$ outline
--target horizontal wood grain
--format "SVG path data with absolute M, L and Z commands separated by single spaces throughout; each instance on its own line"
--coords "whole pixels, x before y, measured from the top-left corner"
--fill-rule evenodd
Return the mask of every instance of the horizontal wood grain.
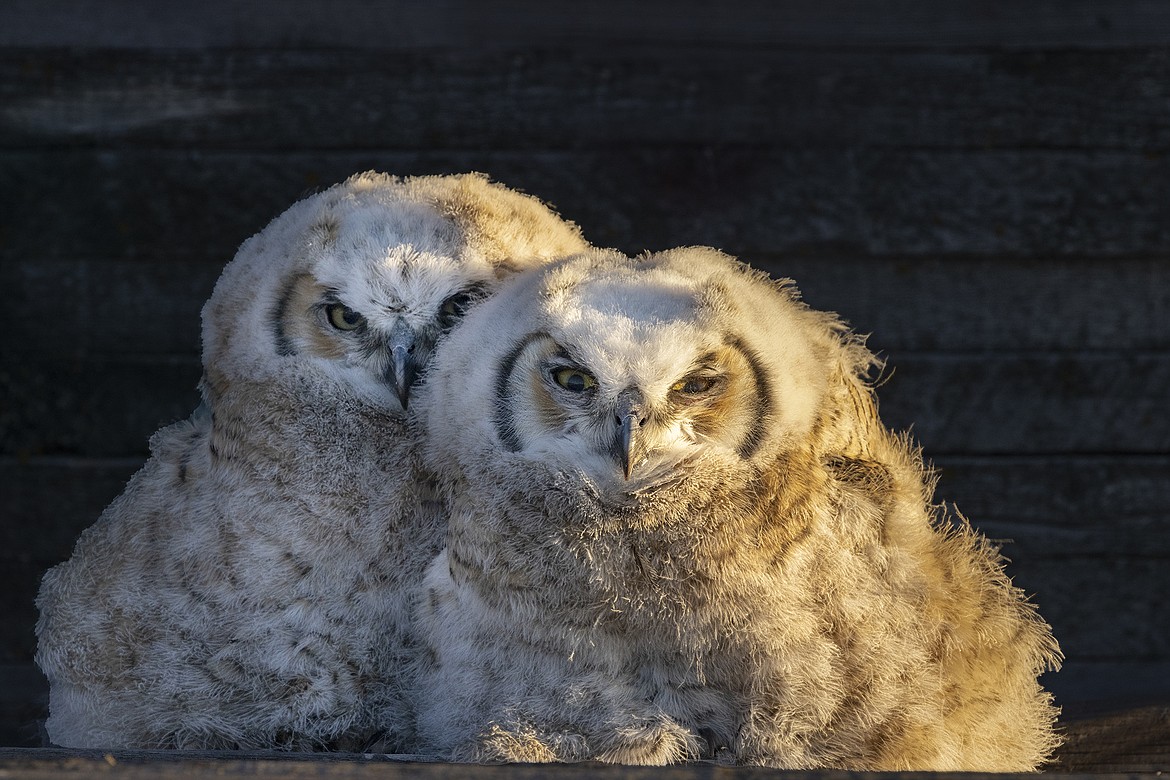
M 932 464 L 939 477 L 935 499 L 955 508 L 989 538 L 1003 541 L 1008 557 L 1025 567 L 1030 561 L 1119 556 L 1145 557 L 1161 560 L 1170 558 L 1170 525 L 1167 521 L 1167 509 L 1170 505 L 1170 456 L 972 456 L 947 456 L 936 458 Z
M 471 49 L 394 52 L 308 49 L 121 50 L 0 48 L 0 145 L 12 148 L 136 145 L 176 148 L 273 149 L 572 149 L 705 144 L 763 147 L 955 149 L 1070 148 L 1164 151 L 1170 146 L 1170 50 L 1163 48 L 1084 50 L 885 49 L 764 47 L 682 48 L 658 42 L 616 56 L 608 47 L 561 47 L 514 51 Z
M 476 151 L 256 152 L 125 150 L 0 151 L 0 251 L 6 259 L 90 256 L 128 258 L 230 258 L 240 243 L 302 196 L 361 170 L 376 169 L 399 174 L 443 173 L 478 170 L 551 202 L 596 244 L 635 251 L 691 244 L 712 245 L 739 255 L 811 252 L 906 255 L 971 254 L 1015 257 L 1159 255 L 1170 252 L 1170 157 L 1111 151 L 934 151 L 681 147 L 642 149 L 624 147 L 608 151 Z
M 124 488 L 128 480 L 143 464 L 145 458 L 78 458 L 58 457 L 23 459 L 0 456 L 0 479 L 6 487 L 4 505 L 6 522 L 0 525 L 0 560 L 19 559 L 34 561 L 45 567 L 67 559 L 82 531 L 94 523 L 102 511 Z
M 0 749 L 0 778 L 110 777 L 145 778 L 237 777 L 335 778 L 511 778 L 523 780 L 591 778 L 685 780 L 720 778 L 803 778 L 807 780 L 847 780 L 859 774 L 824 770 L 800 771 L 721 766 L 705 761 L 667 767 L 614 766 L 594 763 L 574 764 L 518 765 L 498 767 L 443 763 L 430 756 L 336 753 L 285 753 L 270 751 L 189 751 L 72 750 L 31 746 Z M 1049 773 L 1080 773 L 1078 777 L 1159 774 L 1170 756 L 1170 708 L 1164 700 L 1155 703 L 1119 702 L 1110 708 L 1063 716 L 1058 723 L 1064 741 L 1045 770 Z M 966 773 L 960 774 L 918 772 L 913 777 L 975 780 L 1036 777 L 1032 775 Z M 22 731 L 29 726 L 13 724 Z
M 742 259 L 778 278 L 792 278 L 808 304 L 820 310 L 835 311 L 859 333 L 869 334 L 868 346 L 896 361 L 903 352 L 1014 352 L 1159 351 L 1170 349 L 1170 265 L 1165 258 L 1015 258 L 952 256 L 876 256 L 772 257 L 748 255 Z
M 679 45 L 712 44 L 903 46 L 1109 46 L 1165 43 L 1170 36 L 1170 13 L 1157 0 L 1044 0 L 1021 5 L 1010 0 L 954 0 L 945 4 L 886 0 L 827 0 L 814 4 L 790 0 L 779 2 L 683 3 L 654 0 L 633 4 L 608 0 L 588 4 L 547 4 L 536 7 L 520 0 L 486 4 L 448 0 L 423 4 L 347 1 L 322 5 L 306 0 L 267 1 L 239 4 L 224 0 L 168 5 L 165 12 L 143 15 L 133 0 L 7 0 L 0 15 L 0 45 L 159 48 L 280 47 L 371 48 L 555 46 L 605 43 L 633 46 L 655 40 Z
M 200 312 L 222 270 L 224 260 L 198 261 L 161 259 L 156 262 L 88 259 L 68 260 L 29 258 L 0 265 L 0 289 L 6 290 L 11 305 L 0 309 L 0 330 L 7 355 L 52 355 L 61 362 L 83 355 L 192 354 L 200 353 Z
M 146 454 L 148 437 L 161 426 L 187 417 L 200 401 L 196 388 L 200 375 L 198 360 L 192 357 L 145 360 L 133 358 L 112 363 L 87 359 L 62 362 L 41 363 L 30 360 L 0 364 L 0 430 L 5 454 L 34 455 L 43 453 L 118 456 Z
M 889 380 L 878 390 L 883 421 L 894 430 L 911 430 L 928 454 L 1095 453 L 1170 453 L 1170 421 L 1164 413 L 1165 403 L 1162 388 L 1170 386 L 1170 353 L 997 354 L 977 353 L 897 353 L 889 355 Z
M 1123 658 L 1150 660 L 1170 658 L 1170 639 L 1165 626 L 1170 625 L 1170 604 L 1163 595 L 1170 591 L 1170 556 L 1153 556 L 1095 555 L 1066 557 L 1044 560 L 1015 560 L 1006 568 L 1014 583 L 1028 594 L 1050 624 L 1067 658 L 1081 660 L 1115 660 Z
M 1170 765 L 1170 706 L 1166 706 L 1164 698 L 1160 704 L 1144 706 L 1127 706 L 1123 703 L 1111 709 L 1076 719 L 1066 719 L 1063 725 L 1065 743 L 1057 750 L 1057 759 L 1048 770 L 1053 772 L 1116 773 L 1138 773 L 1163 775 L 1166 767 Z

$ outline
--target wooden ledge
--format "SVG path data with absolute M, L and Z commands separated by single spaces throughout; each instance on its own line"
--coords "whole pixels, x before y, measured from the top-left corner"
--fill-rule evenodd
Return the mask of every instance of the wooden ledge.
M 200 751 L 110 751 L 51 748 L 0 748 L 0 780 L 47 780 L 51 778 L 156 778 L 163 780 L 216 777 L 221 778 L 359 778 L 441 780 L 464 777 L 470 780 L 578 780 L 597 777 L 618 780 L 681 780 L 795 778 L 806 780 L 855 780 L 884 777 L 906 780 L 951 778 L 966 780 L 1028 778 L 1036 775 L 968 773 L 852 773 L 836 771 L 798 771 L 725 766 L 704 762 L 668 767 L 634 767 L 590 763 L 574 764 L 483 766 L 446 763 L 427 756 L 373 754 Z M 1111 778 L 1159 776 L 1170 771 L 1170 704 L 1160 703 L 1136 706 L 1085 705 L 1061 719 L 1067 740 L 1053 765 L 1044 772 L 1070 778 Z

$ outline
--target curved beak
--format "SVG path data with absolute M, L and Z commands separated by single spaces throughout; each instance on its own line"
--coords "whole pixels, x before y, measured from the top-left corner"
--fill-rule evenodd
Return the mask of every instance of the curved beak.
M 640 461 L 645 451 L 645 441 L 641 429 L 646 420 L 642 396 L 638 390 L 631 388 L 619 394 L 614 411 L 614 416 L 617 429 L 613 444 L 613 451 L 621 467 L 624 478 L 629 481 L 634 465 Z
M 388 341 L 390 352 L 390 363 L 386 372 L 386 378 L 393 388 L 403 408 L 406 409 L 408 405 L 410 388 L 417 374 L 417 363 L 414 358 L 416 333 L 404 321 L 399 320 L 392 331 Z

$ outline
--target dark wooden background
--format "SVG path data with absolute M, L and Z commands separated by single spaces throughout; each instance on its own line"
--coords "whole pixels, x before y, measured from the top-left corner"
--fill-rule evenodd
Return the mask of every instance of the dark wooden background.
M 42 570 L 60 561 L 145 458 L 147 437 L 161 425 L 187 415 L 197 402 L 199 309 L 237 245 L 298 198 L 365 168 L 407 175 L 477 170 L 550 201 L 595 243 L 634 252 L 686 244 L 715 245 L 779 276 L 794 277 L 814 307 L 839 311 L 889 361 L 881 411 L 890 427 L 912 430 L 943 474 L 939 493 L 1005 546 L 1011 575 L 1036 599 L 1068 654 L 1067 670 L 1045 678 L 1069 712 L 1117 701 L 1170 703 L 1170 127 L 1170 4 L 1154 0 L 839 0 L 730 3 L 666 0 L 567 3 L 373 0 L 144 3 L 131 0 L 3 0 L 0 8 L 0 618 L 0 745 L 35 745 L 44 684 L 32 664 L 34 597 Z

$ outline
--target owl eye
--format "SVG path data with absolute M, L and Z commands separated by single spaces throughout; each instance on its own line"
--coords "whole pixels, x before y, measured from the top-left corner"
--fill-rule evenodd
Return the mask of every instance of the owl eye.
M 465 314 L 466 310 L 473 297 L 468 293 L 462 292 L 454 295 L 448 298 L 441 304 L 439 312 L 440 320 L 447 326 L 451 325 Z
M 589 374 L 581 370 L 572 368 L 560 368 L 552 371 L 552 379 L 561 387 L 575 393 L 584 392 L 596 386 L 596 380 Z
M 326 306 L 326 314 L 331 325 L 339 330 L 350 331 L 360 328 L 365 322 L 365 318 L 345 305 L 338 303 L 333 303 Z
M 704 394 L 714 389 L 719 382 L 719 378 L 715 376 L 709 376 L 698 375 L 687 378 L 675 383 L 671 388 L 672 392 L 690 396 L 696 396 Z

